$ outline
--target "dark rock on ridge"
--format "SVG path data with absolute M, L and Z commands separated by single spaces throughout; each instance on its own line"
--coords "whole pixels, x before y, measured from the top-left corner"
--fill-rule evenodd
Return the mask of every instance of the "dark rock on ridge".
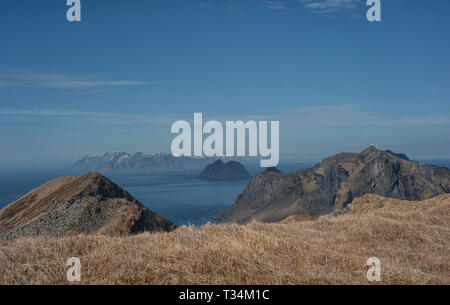
M 282 171 L 281 171 L 275 167 L 270 167 L 265 169 L 267 170 L 265 171 L 269 172 L 282 173 Z
M 0 210 L 0 239 L 12 240 L 20 236 L 31 236 L 42 235 L 61 236 L 80 233 L 84 234 L 97 233 L 111 235 L 123 235 L 134 234 L 146 231 L 170 231 L 177 228 L 171 221 L 151 211 L 128 193 L 107 178 L 98 173 L 91 173 L 81 176 L 70 176 L 57 178 L 35 189 L 11 204 Z
M 400 153 L 396 153 L 390 150 L 386 150 L 386 152 L 398 157 L 404 160 L 410 161 L 410 160 L 406 154 Z
M 237 199 L 233 206 L 216 217 L 225 222 L 247 223 L 253 219 L 264 222 L 277 222 L 291 215 L 308 214 L 314 216 L 318 216 L 331 213 L 336 209 L 342 209 L 355 198 L 371 193 L 382 196 L 405 200 L 422 200 L 450 192 L 450 169 L 409 161 L 399 156 L 370 146 L 360 153 L 341 153 L 325 159 L 311 168 L 299 170 L 293 173 L 284 174 L 273 170 L 261 172 L 250 181 L 241 195 Z
M 224 164 L 221 160 L 218 160 L 213 163 L 209 165 L 199 174 L 198 178 L 206 180 L 228 180 L 247 179 L 251 177 L 243 165 L 239 163 L 234 161 L 230 161 Z

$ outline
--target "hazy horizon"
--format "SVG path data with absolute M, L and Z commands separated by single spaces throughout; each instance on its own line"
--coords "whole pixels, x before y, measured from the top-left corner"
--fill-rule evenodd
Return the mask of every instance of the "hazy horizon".
M 413 160 L 450 159 L 450 38 L 449 1 L 439 0 L 432 3 L 415 0 L 383 0 L 382 22 L 367 22 L 365 1 L 337 1 L 333 7 L 327 7 L 327 1 L 195 0 L 137 1 L 130 5 L 125 1 L 82 1 L 82 22 L 67 22 L 65 1 L 46 1 L 4 0 L 0 14 L 2 45 L 0 52 L 0 167 L 61 166 L 75 161 L 86 155 L 100 155 L 110 150 L 130 152 L 170 152 L 170 125 L 178 119 L 192 122 L 194 112 L 202 112 L 205 120 L 280 120 L 280 159 L 314 162 L 340 152 L 359 152 L 371 144 L 406 154 Z
M 75 162 L 86 156 L 95 157 L 100 157 L 106 152 L 95 155 L 96 154 L 87 154 L 74 159 L 46 159 L 34 160 L 30 159 L 26 160 L 7 162 L 0 162 L 0 169 L 7 170 L 12 170 L 16 169 L 21 170 L 62 170 L 66 169 Z M 328 155 L 318 156 L 315 158 L 306 158 L 291 156 L 285 157 L 281 157 L 278 167 L 290 164 L 300 164 L 304 165 L 308 164 L 311 166 L 316 163 L 321 162 L 324 158 L 329 157 L 341 152 L 359 153 L 361 151 L 341 151 Z M 412 160 L 410 161 L 423 162 L 434 165 L 447 167 L 450 168 L 450 158 L 421 158 L 417 158 L 412 155 L 405 153 Z M 253 159 L 247 162 L 258 164 L 260 163 L 256 160 Z M 133 154 L 139 152 L 132 152 L 122 151 L 128 153 Z M 396 153 L 403 153 L 405 152 L 393 151 Z M 239 158 L 245 158 L 244 156 Z

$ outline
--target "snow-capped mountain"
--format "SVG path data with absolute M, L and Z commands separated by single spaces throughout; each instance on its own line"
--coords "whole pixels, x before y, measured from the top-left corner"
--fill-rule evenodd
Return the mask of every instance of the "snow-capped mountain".
M 152 172 L 167 171 L 179 171 L 197 169 L 201 169 L 215 161 L 219 158 L 203 157 L 176 157 L 170 154 L 160 153 L 144 153 L 140 152 L 133 154 L 125 152 L 117 152 L 114 151 L 105 153 L 103 156 L 86 156 L 79 160 L 69 166 L 72 169 L 87 171 L 148 171 Z M 241 159 L 242 162 L 242 158 L 220 158 L 222 160 Z

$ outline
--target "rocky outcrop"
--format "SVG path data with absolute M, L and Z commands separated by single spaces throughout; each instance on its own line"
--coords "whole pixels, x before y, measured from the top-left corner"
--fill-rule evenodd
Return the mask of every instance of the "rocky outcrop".
M 289 216 L 280 222 L 280 224 L 289 224 L 303 222 L 315 221 L 315 219 L 313 216 L 304 214 L 300 214 L 302 215 L 293 215 Z
M 341 153 L 325 159 L 311 168 L 298 170 L 297 172 L 284 174 L 279 171 L 272 169 L 261 172 L 250 181 L 241 195 L 239 195 L 234 205 L 216 217 L 225 222 L 247 223 L 253 219 L 264 222 L 278 222 L 291 215 L 307 214 L 314 216 L 329 214 L 335 211 L 341 211 L 354 199 L 370 193 L 382 196 L 405 200 L 422 200 L 450 192 L 450 173 L 449 169 L 406 160 L 403 156 L 384 151 L 371 146 L 360 153 Z
M 105 177 L 98 173 L 91 173 L 81 176 L 70 176 L 57 178 L 35 189 L 11 204 L 0 210 L 0 239 L 10 240 L 22 236 L 32 236 L 41 235 L 60 236 L 81 233 L 85 234 L 96 233 L 111 235 L 125 235 L 148 231 L 171 231 L 176 227 L 171 221 L 151 211 L 134 198 L 127 192 Z
M 234 161 L 230 161 L 224 164 L 221 160 L 218 160 L 213 163 L 209 165 L 199 174 L 198 178 L 206 180 L 230 180 L 247 179 L 251 177 L 243 165 L 239 163 Z
M 404 160 L 410 161 L 410 160 L 406 154 L 400 153 L 396 153 L 390 150 L 386 150 L 386 152 L 391 154 Z

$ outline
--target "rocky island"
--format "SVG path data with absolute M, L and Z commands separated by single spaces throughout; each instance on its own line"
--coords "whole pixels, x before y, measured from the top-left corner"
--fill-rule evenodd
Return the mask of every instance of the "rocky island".
M 247 179 L 251 177 L 245 168 L 241 163 L 234 161 L 230 161 L 226 163 L 220 160 L 218 160 L 213 163 L 208 165 L 199 175 L 198 178 L 205 180 L 230 180 Z

